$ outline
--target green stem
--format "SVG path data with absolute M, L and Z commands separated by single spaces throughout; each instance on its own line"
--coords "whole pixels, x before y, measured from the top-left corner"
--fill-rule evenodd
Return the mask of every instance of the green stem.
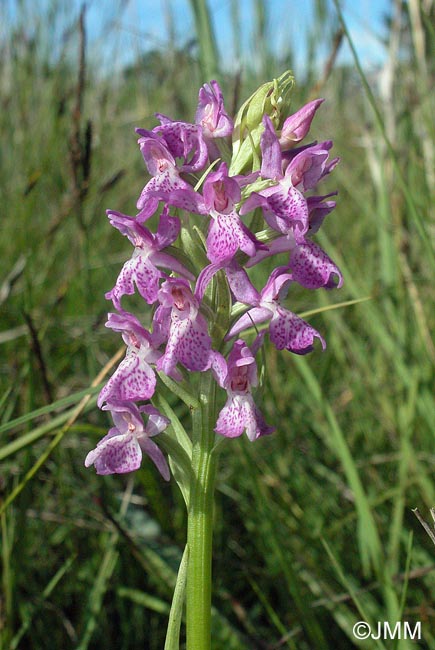
M 199 397 L 200 406 L 193 411 L 193 438 L 192 465 L 193 473 L 190 492 L 187 539 L 189 554 L 187 576 L 186 607 L 186 628 L 187 650 L 211 650 L 211 577 L 212 555 L 213 503 L 216 466 L 215 458 L 212 452 L 215 436 L 213 429 L 215 424 L 215 384 L 210 371 L 204 374 Z
M 191 7 L 194 15 L 195 23 L 195 27 L 199 48 L 199 60 L 203 82 L 218 78 L 218 62 L 219 58 L 217 44 L 209 7 L 206 0 L 190 0 Z

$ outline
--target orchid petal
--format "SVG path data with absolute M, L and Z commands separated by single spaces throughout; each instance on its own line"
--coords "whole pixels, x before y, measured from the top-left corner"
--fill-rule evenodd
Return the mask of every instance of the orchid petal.
M 161 213 L 157 231 L 155 235 L 155 241 L 156 247 L 160 250 L 172 244 L 177 238 L 179 234 L 181 226 L 180 221 L 178 217 L 170 216 L 168 207 L 166 205 L 164 209 Z
M 162 343 L 166 341 L 169 335 L 170 318 L 171 312 L 171 307 L 160 305 L 156 310 L 153 319 L 153 330 L 151 335 L 153 347 L 159 347 Z
M 266 284 L 261 293 L 261 302 L 272 302 L 284 298 L 287 292 L 288 284 L 293 278 L 291 274 L 287 272 L 289 268 L 285 267 L 277 267 L 271 274 Z
M 260 145 L 262 153 L 261 174 L 262 178 L 279 179 L 283 178 L 282 167 L 282 158 L 280 145 L 272 121 L 268 115 L 263 115 L 263 124 L 265 128 L 261 136 Z
M 130 295 L 134 294 L 136 286 L 141 296 L 145 299 L 148 304 L 152 304 L 156 301 L 159 288 L 159 279 L 165 276 L 151 263 L 149 259 L 144 259 L 140 254 L 129 260 L 124 264 L 113 289 L 109 292 L 105 294 L 105 297 L 112 300 L 115 307 L 120 310 L 120 300 L 123 295 Z
M 138 143 L 146 165 L 151 176 L 156 177 L 171 169 L 175 169 L 176 165 L 174 156 L 171 153 L 163 140 L 157 136 L 152 132 L 141 130 L 137 130 L 139 133 L 146 134 L 138 140 Z
M 313 350 L 314 339 L 317 338 L 321 341 L 322 347 L 325 350 L 326 344 L 322 336 L 305 321 L 291 312 L 279 306 L 270 323 L 270 339 L 278 350 L 286 349 L 292 353 L 303 355 Z
M 136 218 L 116 211 L 108 210 L 106 212 L 111 225 L 120 231 L 122 235 L 127 236 L 133 245 L 136 246 L 140 243 L 142 247 L 149 247 L 153 245 L 153 237 L 149 230 L 140 225 Z
M 273 429 L 267 426 L 262 415 L 255 405 L 251 394 L 244 395 L 230 394 L 225 405 L 219 414 L 215 430 L 218 433 L 230 438 L 241 436 L 245 429 L 249 439 L 252 441 L 263 435 L 271 433 Z
M 167 343 L 164 355 L 159 360 L 157 364 L 157 369 L 170 374 L 178 361 L 190 371 L 203 371 L 208 369 L 211 364 L 210 354 L 211 350 L 211 340 L 207 332 L 207 324 L 204 318 L 198 314 L 194 320 L 187 317 L 180 320 L 177 315 L 173 314 Z
M 170 472 L 168 464 L 165 457 L 160 449 L 153 441 L 146 437 L 139 439 L 139 444 L 142 449 L 149 457 L 153 462 L 162 476 L 164 480 L 169 481 L 170 479 Z
M 175 258 L 168 254 L 163 252 L 159 252 L 152 255 L 152 260 L 153 264 L 157 267 L 161 267 L 169 269 L 174 272 L 178 273 L 185 278 L 192 281 L 195 279 L 195 276 L 180 262 Z
M 218 352 L 212 350 L 211 357 L 211 370 L 219 386 L 223 388 L 226 380 L 228 370 L 227 363 L 224 357 Z
M 282 253 L 291 251 L 295 245 L 295 239 L 291 230 L 288 234 L 278 237 L 270 242 L 269 241 L 266 250 L 258 250 L 245 264 L 245 268 L 250 268 L 267 258 Z
M 315 187 L 322 177 L 329 173 L 336 165 L 339 161 L 336 158 L 327 165 L 326 162 L 329 156 L 329 151 L 333 145 L 332 141 L 326 141 L 307 148 L 302 151 L 292 159 L 286 170 L 286 176 L 290 177 L 293 185 L 296 187 L 300 185 L 306 191 Z
M 311 241 L 307 240 L 303 243 L 295 247 L 290 256 L 290 266 L 292 270 L 293 279 L 303 286 L 309 289 L 316 289 L 322 287 L 329 289 L 342 287 L 343 279 L 340 270 L 321 248 Z
M 100 408 L 104 402 L 112 399 L 130 401 L 150 399 L 154 393 L 156 384 L 156 380 L 155 373 L 146 361 L 136 352 L 130 350 L 127 354 L 126 358 L 120 363 L 117 369 L 100 392 L 97 403 Z
M 237 302 L 238 301 L 250 305 L 256 305 L 260 300 L 260 295 L 251 282 L 246 272 L 238 263 L 233 260 L 231 264 L 226 267 L 225 271 L 230 288 Z
M 142 458 L 142 451 L 137 439 L 133 434 L 115 435 L 107 435 L 99 444 L 96 449 L 89 452 L 85 460 L 85 466 L 88 467 L 93 464 L 98 475 L 106 475 L 116 473 L 125 473 L 137 470 L 140 466 Z
M 109 313 L 105 326 L 113 330 L 122 334 L 122 337 L 127 346 L 131 346 L 139 348 L 142 345 L 149 348 L 151 341 L 150 333 L 143 327 L 138 319 L 132 314 L 123 310 L 121 313 Z
M 206 164 L 208 155 L 207 148 L 202 132 L 201 126 L 178 121 L 168 121 L 152 130 L 152 131 L 163 139 L 169 151 L 175 159 L 180 158 L 184 159 L 184 163 L 180 167 L 180 171 L 191 172 L 200 171 Z
M 323 196 L 311 196 L 307 198 L 307 202 L 309 213 L 309 231 L 311 235 L 317 232 L 322 224 L 324 219 L 336 206 L 336 201 L 325 201 L 324 199 L 337 195 L 337 192 L 332 192 Z
M 226 341 L 247 329 L 271 319 L 273 315 L 273 310 L 263 307 L 256 307 L 251 309 L 239 318 L 230 329 L 225 338 Z
M 215 274 L 225 266 L 226 262 L 221 261 L 216 263 L 212 263 L 203 268 L 198 277 L 195 288 L 195 297 L 199 302 L 202 301 L 204 295 L 208 285 L 211 281 Z
M 222 214 L 231 213 L 234 208 L 234 204 L 239 202 L 241 197 L 241 193 L 239 185 L 233 177 L 229 177 L 227 165 L 223 161 L 216 172 L 211 172 L 204 183 L 203 191 L 204 201 L 206 207 L 208 211 L 215 211 Z
M 145 427 L 145 431 L 148 435 L 148 436 L 152 437 L 163 431 L 170 424 L 170 420 L 165 416 L 161 414 L 159 410 L 152 405 L 144 405 L 139 408 L 141 413 L 145 413 L 149 416 L 148 421 Z
M 212 138 L 223 137 L 231 135 L 233 130 L 233 122 L 224 108 L 223 97 L 219 84 L 213 80 L 210 84 L 206 84 L 199 90 L 198 106 L 195 117 L 195 123 L 202 125 L 205 138 Z

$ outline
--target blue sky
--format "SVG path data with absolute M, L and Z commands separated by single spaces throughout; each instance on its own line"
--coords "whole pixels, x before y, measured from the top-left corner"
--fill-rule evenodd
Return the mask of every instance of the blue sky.
M 154 48 L 164 49 L 168 41 L 168 27 L 167 12 L 169 6 L 173 14 L 177 43 L 184 46 L 193 32 L 194 23 L 189 0 L 87 0 L 87 26 L 91 50 L 97 56 L 105 55 L 105 65 L 121 65 L 129 60 L 134 60 L 140 52 Z M 306 54 L 306 35 L 311 23 L 314 0 L 267 0 L 267 21 L 272 42 L 271 47 L 276 51 L 284 51 L 290 47 L 294 53 L 296 74 L 302 73 Z M 391 0 L 343 0 L 342 5 L 345 18 L 363 64 L 369 67 L 377 64 L 382 60 L 384 53 L 379 37 L 383 32 L 381 18 L 391 4 Z M 237 67 L 234 46 L 234 35 L 231 25 L 231 0 L 208 0 L 214 23 L 221 55 L 226 67 Z M 238 0 L 240 18 L 243 26 L 241 31 L 242 51 L 245 56 L 255 56 L 255 52 L 248 50 L 252 47 L 253 17 L 254 0 Z M 83 0 L 59 0 L 65 7 L 64 18 L 69 21 L 79 10 Z M 53 2 L 49 0 L 30 0 L 23 3 L 29 11 L 39 14 Z M 7 17 L 11 20 L 17 15 L 19 3 L 15 0 L 0 0 L 0 6 L 7 6 Z M 340 55 L 341 61 L 351 58 L 347 46 L 343 46 Z M 333 15 L 333 4 L 330 0 L 330 8 Z
M 188 0 L 129 0 L 118 24 L 119 36 L 125 43 L 124 53 L 136 50 L 141 47 L 164 46 L 167 39 L 167 20 L 164 15 L 169 5 L 172 9 L 179 43 L 185 43 L 193 30 L 194 21 Z M 312 20 L 313 0 L 269 0 L 267 4 L 268 16 L 268 25 L 273 38 L 272 46 L 275 50 L 288 48 L 289 43 L 295 53 L 296 67 L 303 66 L 305 51 L 306 34 Z M 382 59 L 384 52 L 377 36 L 382 33 L 381 17 L 391 4 L 388 0 L 361 0 L 357 2 L 346 0 L 343 4 L 345 17 L 363 63 L 367 65 L 378 63 Z M 227 64 L 234 64 L 234 37 L 231 25 L 231 0 L 208 0 L 213 19 L 221 53 Z M 243 24 L 242 32 L 246 35 L 245 43 L 253 42 L 249 37 L 253 30 L 253 0 L 238 0 L 239 11 Z M 90 7 L 90 22 L 94 20 L 91 15 L 93 3 L 97 17 L 99 1 L 95 0 Z M 343 47 L 341 57 L 350 59 L 349 53 Z

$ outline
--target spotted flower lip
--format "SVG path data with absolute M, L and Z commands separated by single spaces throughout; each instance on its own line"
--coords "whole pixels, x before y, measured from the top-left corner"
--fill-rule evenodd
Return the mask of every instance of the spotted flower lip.
M 121 333 L 127 348 L 126 356 L 100 392 L 97 403 L 100 408 L 104 402 L 145 400 L 150 399 L 154 393 L 156 385 L 155 373 L 150 364 L 155 364 L 161 356 L 161 352 L 155 349 L 152 343 L 152 339 L 148 331 L 143 328 L 137 318 L 128 312 L 124 312 L 121 314 L 109 313 L 106 326 Z
M 119 473 L 126 473 L 137 470 L 141 464 L 143 452 L 147 454 L 154 463 L 164 479 L 168 481 L 170 477 L 169 467 L 163 454 L 157 445 L 150 438 L 164 430 L 171 421 L 150 405 L 138 407 L 132 402 L 114 400 L 104 406 L 103 410 L 110 411 L 115 425 L 98 443 L 96 448 L 89 452 L 85 460 L 86 468 L 94 464 L 97 474 L 104 475 Z M 143 424 L 142 413 L 148 416 L 147 425 Z
M 343 277 L 339 268 L 319 246 L 307 238 L 296 238 L 290 229 L 286 234 L 271 241 L 266 250 L 257 251 L 245 264 L 246 268 L 250 268 L 267 258 L 280 253 L 289 253 L 288 265 L 283 267 L 286 273 L 290 273 L 293 281 L 308 289 L 324 289 L 341 288 L 343 281 Z
M 319 246 L 307 239 L 303 242 L 299 242 L 293 249 L 290 254 L 289 267 L 291 269 L 292 279 L 306 288 L 311 289 L 326 288 L 324 289 L 341 288 L 343 281 L 343 277 L 339 268 Z
M 167 340 L 164 355 L 157 361 L 157 369 L 162 371 L 169 375 L 173 374 L 176 364 L 181 363 L 188 371 L 205 371 L 211 367 L 211 339 L 208 333 L 207 321 L 199 310 L 199 302 L 192 292 L 187 282 L 181 279 L 168 278 L 162 285 L 158 298 L 162 309 L 156 311 L 153 321 L 154 329 L 164 334 L 167 333 Z
M 245 431 L 251 442 L 261 436 L 272 433 L 274 429 L 266 424 L 263 416 L 255 404 L 250 388 L 257 386 L 257 368 L 255 360 L 255 353 L 263 338 L 261 334 L 250 349 L 242 339 L 235 341 L 228 358 L 226 375 L 222 385 L 227 392 L 227 402 L 219 414 L 215 429 L 216 432 L 227 437 L 238 437 Z
M 286 272 L 285 267 L 279 267 L 273 271 L 261 293 L 256 292 L 245 271 L 240 267 L 233 265 L 225 269 L 231 290 L 238 301 L 251 305 L 250 309 L 236 321 L 225 337 L 227 341 L 245 330 L 269 321 L 269 330 L 270 340 L 279 351 L 284 349 L 299 355 L 304 355 L 312 351 L 314 347 L 314 339 L 319 338 L 323 349 L 327 346 L 322 336 L 304 320 L 292 312 L 281 306 L 280 302 L 284 297 L 289 285 L 293 280 L 292 275 Z M 250 296 L 250 302 L 247 303 L 246 296 Z
M 132 257 L 124 264 L 113 289 L 106 294 L 106 299 L 111 299 L 116 309 L 121 309 L 121 298 L 125 295 L 131 295 L 135 293 L 135 286 L 149 305 L 156 302 L 160 279 L 168 276 L 159 269 L 164 268 L 177 273 L 186 278 L 193 280 L 194 276 L 174 257 L 162 250 L 174 242 L 178 235 L 180 228 L 179 218 L 169 216 L 167 205 L 160 216 L 158 229 L 155 235 L 139 223 L 135 218 L 118 212 L 108 211 L 109 220 L 123 235 L 127 236 L 135 248 Z
M 287 234 L 290 229 L 297 236 L 303 237 L 308 230 L 309 226 L 309 216 L 307 204 L 305 199 L 300 191 L 292 185 L 291 181 L 288 177 L 284 177 L 276 186 L 272 186 L 263 190 L 259 193 L 253 192 L 242 206 L 240 210 L 240 214 L 244 215 L 258 207 L 262 208 L 265 220 L 271 228 L 283 234 Z
M 212 263 L 231 259 L 239 249 L 249 256 L 254 255 L 256 251 L 267 247 L 258 241 L 241 220 L 234 205 L 240 201 L 241 193 L 237 180 L 228 176 L 228 169 L 226 163 L 222 163 L 217 171 L 209 174 L 204 184 L 203 193 L 205 205 L 211 218 L 207 241 L 207 256 Z

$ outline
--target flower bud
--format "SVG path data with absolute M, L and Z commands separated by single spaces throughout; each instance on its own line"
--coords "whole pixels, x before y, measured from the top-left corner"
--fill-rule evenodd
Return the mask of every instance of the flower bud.
M 315 114 L 324 99 L 317 99 L 308 103 L 292 115 L 289 116 L 284 122 L 279 140 L 280 145 L 282 150 L 287 150 L 293 147 L 295 143 L 297 143 L 304 139 L 308 132 Z
M 260 166 L 259 149 L 261 133 L 264 129 L 262 122 L 265 113 L 269 116 L 275 128 L 279 128 L 283 120 L 282 116 L 287 114 L 289 106 L 289 96 L 294 84 L 294 77 L 290 71 L 286 71 L 279 78 L 261 85 L 242 106 L 236 116 L 232 140 L 233 144 L 233 155 L 229 175 L 234 175 L 257 170 Z

